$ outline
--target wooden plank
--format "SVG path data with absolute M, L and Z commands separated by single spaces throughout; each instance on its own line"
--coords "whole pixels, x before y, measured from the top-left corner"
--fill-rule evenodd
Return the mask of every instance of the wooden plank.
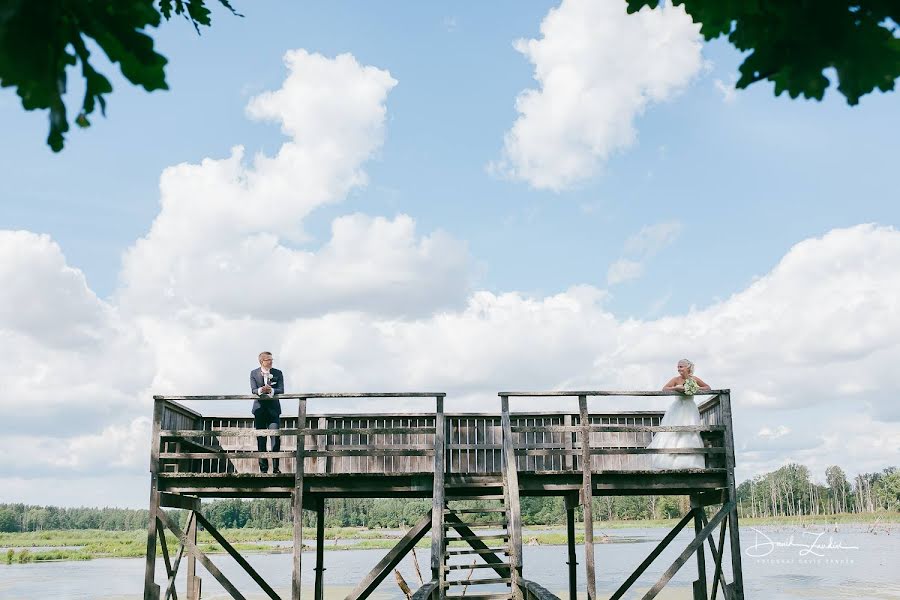
M 432 527 L 431 568 L 432 579 L 437 580 L 439 595 L 443 590 L 445 576 L 442 567 L 445 534 L 443 525 L 445 501 L 445 446 L 446 424 L 443 408 L 443 396 L 436 397 L 434 448 L 434 477 L 432 499 Z
M 279 399 L 285 400 L 292 399 L 329 399 L 352 398 L 418 398 L 445 397 L 447 393 L 439 392 L 362 392 L 358 393 L 292 393 L 278 394 Z M 169 396 L 155 395 L 154 399 L 169 401 L 200 401 L 223 400 L 256 400 L 259 396 L 248 394 L 246 395 L 203 395 L 181 396 Z
M 641 454 L 691 454 L 712 455 L 725 454 L 725 448 L 718 447 L 700 448 L 631 448 L 623 447 L 621 448 L 595 448 L 591 449 L 591 455 L 598 455 Z
M 702 546 L 707 537 L 721 521 L 725 519 L 730 511 L 734 509 L 734 504 L 729 502 L 719 510 L 709 522 L 694 538 L 654 585 L 643 595 L 642 600 L 652 600 L 661 590 L 690 557 L 698 547 Z M 693 510 L 687 516 L 692 517 Z
M 584 533 L 585 557 L 586 587 L 588 600 L 596 600 L 596 588 L 594 552 L 592 503 L 592 480 L 590 430 L 590 418 L 587 407 L 587 394 L 579 394 L 579 408 L 581 432 L 581 456 L 582 478 L 581 499 L 583 506 L 585 535 Z
M 682 518 L 657 545 L 610 597 L 610 600 L 617 600 L 623 596 L 631 586 L 643 573 L 655 559 L 693 518 L 693 512 L 689 511 Z
M 360 448 L 358 445 L 353 449 L 319 451 L 313 450 L 309 450 L 305 452 L 305 456 L 318 457 L 358 457 L 381 456 L 434 456 L 434 449 L 430 447 L 417 449 L 413 448 L 370 448 L 364 447 Z
M 507 499 L 506 506 L 508 511 L 510 554 L 511 562 L 513 566 L 510 573 L 514 594 L 519 595 L 518 583 L 522 573 L 522 531 L 518 476 L 511 427 L 511 420 L 509 410 L 509 398 L 501 395 L 501 419 L 503 454 L 504 493 Z
M 215 458 L 234 459 L 259 458 L 292 458 L 295 456 L 294 452 L 288 451 L 267 452 L 251 451 L 220 451 L 218 452 L 205 452 L 201 453 L 193 452 L 172 452 L 160 453 L 159 459 L 163 461 L 193 459 L 211 459 Z M 268 430 L 259 430 L 262 431 L 270 431 Z
M 438 580 L 434 579 L 423 585 L 415 592 L 410 600 L 429 600 L 432 596 L 434 594 L 440 590 L 440 584 Z
M 459 533 L 460 538 L 447 538 L 450 539 L 463 539 L 471 546 L 471 550 L 482 558 L 486 564 L 490 565 L 500 577 L 510 577 L 509 564 L 495 553 L 489 552 L 490 548 L 469 526 L 453 514 L 447 514 L 445 519 L 449 525 Z
M 322 427 L 306 430 L 306 434 L 313 435 L 342 434 L 385 435 L 396 434 L 435 434 L 435 427 L 413 427 L 415 426 L 399 427 L 382 427 L 360 428 L 326 428 Z
M 217 530 L 208 520 L 199 513 L 194 513 L 198 522 L 223 548 L 244 570 L 260 587 L 272 600 L 281 600 L 278 595 L 258 573 L 222 535 Z
M 725 436 L 725 449 L 726 475 L 728 484 L 727 495 L 729 502 L 733 505 L 733 509 L 728 515 L 733 579 L 732 584 L 734 591 L 734 600 L 744 600 L 743 579 L 742 575 L 741 556 L 742 552 L 740 546 L 736 491 L 736 485 L 734 475 L 735 461 L 733 431 L 733 423 L 729 391 L 725 390 L 720 396 L 722 416 L 727 429 Z
M 545 588 L 534 582 L 529 580 L 521 580 L 519 584 L 522 589 L 526 592 L 526 596 L 528 600 L 559 600 L 555 595 Z
M 594 390 L 592 391 L 507 391 L 498 392 L 498 396 L 517 397 L 556 397 L 565 396 L 569 397 L 594 396 L 633 396 L 637 397 L 648 396 L 680 396 L 682 392 L 674 391 L 622 391 L 600 390 Z M 712 389 L 699 392 L 697 396 L 715 395 L 723 393 L 727 393 L 731 390 L 723 389 Z
M 240 592 L 209 559 L 180 529 L 163 511 L 160 511 L 158 516 L 165 526 L 177 536 L 187 548 L 187 551 L 194 555 L 232 597 L 236 600 L 247 600 Z
M 173 494 L 164 492 L 160 492 L 160 506 L 166 508 L 175 508 L 193 511 L 200 510 L 200 499 L 192 496 L 188 496 L 180 494 Z
M 589 428 L 592 433 L 603 432 L 725 432 L 725 427 L 721 425 L 677 426 L 631 425 L 605 425 L 593 425 Z M 511 429 L 515 433 L 573 433 L 582 431 L 581 426 L 561 425 L 549 425 L 545 426 L 516 426 Z
M 198 429 L 179 429 L 175 430 L 171 429 L 161 430 L 160 435 L 164 438 L 182 438 L 205 437 L 215 436 L 218 437 L 243 437 L 248 436 L 255 437 L 259 434 L 259 430 L 255 428 L 236 427 L 234 428 L 202 430 Z M 271 437 L 293 437 L 297 435 L 299 431 L 297 428 L 283 428 L 276 430 L 266 430 L 266 436 Z
M 391 572 L 416 544 L 432 527 L 432 511 L 418 521 L 373 568 L 360 582 L 352 592 L 347 596 L 345 600 L 363 600 L 369 596 L 385 578 Z
M 324 600 L 324 546 L 325 516 L 324 512 L 325 497 L 316 497 L 316 558 L 314 594 L 315 600 Z
M 304 477 L 304 455 L 305 437 L 301 432 L 297 439 L 296 447 L 294 488 L 292 494 L 293 539 L 294 543 L 292 565 L 292 591 L 291 596 L 292 600 L 301 600 L 301 573 L 303 537 L 302 530 L 303 491 Z M 305 397 L 300 397 L 298 401 L 298 415 L 297 420 L 298 428 L 304 429 L 306 425 L 306 413 L 307 401 Z
M 145 561 L 144 600 L 159 600 L 160 588 L 155 582 L 155 569 L 157 538 L 157 517 L 162 512 L 159 507 L 160 500 L 159 493 L 159 466 L 160 440 L 159 435 L 164 405 L 164 401 L 155 398 L 151 439 L 151 452 L 150 465 L 151 483 L 148 530 Z

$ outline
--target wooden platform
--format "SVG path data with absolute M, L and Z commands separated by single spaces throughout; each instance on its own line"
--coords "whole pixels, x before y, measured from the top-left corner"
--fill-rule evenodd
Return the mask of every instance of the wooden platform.
M 431 579 L 414 597 L 441 600 L 454 597 L 453 586 L 506 584 L 510 591 L 502 598 L 553 600 L 552 593 L 523 577 L 520 496 L 561 496 L 566 500 L 571 600 L 578 592 L 574 558 L 574 510 L 582 509 L 585 545 L 585 590 L 589 600 L 596 600 L 594 562 L 592 497 L 608 495 L 690 495 L 692 509 L 612 597 L 619 598 L 688 521 L 694 521 L 696 538 L 644 598 L 653 598 L 690 555 L 697 554 L 698 568 L 694 600 L 709 599 L 703 545 L 708 539 L 715 566 L 712 595 L 719 586 L 726 600 L 743 600 L 734 477 L 734 453 L 729 390 L 710 390 L 699 406 L 700 426 L 660 426 L 663 413 L 656 411 L 588 412 L 589 396 L 663 396 L 672 392 L 629 391 L 501 392 L 496 413 L 445 413 L 443 393 L 286 394 L 280 397 L 284 413 L 279 430 L 255 430 L 252 417 L 203 415 L 183 403 L 233 399 L 248 408 L 254 396 L 155 396 L 151 468 L 151 495 L 144 599 L 155 600 L 170 596 L 182 555 L 188 555 L 188 600 L 200 598 L 200 583 L 194 571 L 197 560 L 238 600 L 243 596 L 195 545 L 197 524 L 212 528 L 202 515 L 202 498 L 291 498 L 294 524 L 294 573 L 291 600 L 300 600 L 301 516 L 304 509 L 317 511 L 317 537 L 322 537 L 325 503 L 329 498 L 354 497 L 432 498 L 430 516 L 414 527 L 359 585 L 348 600 L 363 600 L 428 530 L 432 534 Z M 307 401 L 337 398 L 377 399 L 376 405 L 391 397 L 433 398 L 435 411 L 411 413 L 307 414 Z M 500 500 L 500 506 L 487 510 L 502 514 L 503 557 L 496 555 L 461 518 L 467 510 L 449 504 L 462 499 Z M 472 553 L 495 572 L 486 578 L 467 580 L 447 579 L 463 568 L 450 562 L 457 555 Z M 701 444 L 691 448 L 648 448 L 653 436 L 662 432 L 698 433 Z M 521 396 L 551 397 L 554 408 L 572 405 L 572 411 L 517 412 L 509 405 Z M 653 469 L 653 456 L 661 454 L 698 456 L 703 468 Z M 239 554 L 213 529 L 211 533 L 271 599 L 279 598 Z M 153 580 L 158 540 L 170 579 L 165 593 Z M 722 564 L 726 523 L 730 530 L 733 583 L 725 585 Z M 184 532 L 165 515 L 165 507 L 188 509 L 191 516 Z M 158 529 L 169 528 L 181 541 L 173 563 Z M 280 439 L 280 451 L 257 451 L 257 434 Z M 315 600 L 323 600 L 324 557 L 318 550 Z M 280 473 L 260 472 L 260 458 L 279 465 Z M 722 506 L 707 522 L 706 506 Z M 453 540 L 471 545 L 471 551 L 449 545 Z M 711 537 L 714 527 L 721 527 L 718 546 Z

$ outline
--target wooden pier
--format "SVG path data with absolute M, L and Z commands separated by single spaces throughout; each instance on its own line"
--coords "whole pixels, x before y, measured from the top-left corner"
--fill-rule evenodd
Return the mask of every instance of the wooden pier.
M 282 598 L 203 516 L 201 498 L 291 497 L 294 528 L 291 600 L 301 600 L 302 510 L 316 511 L 315 600 L 324 599 L 324 505 L 329 498 L 354 497 L 432 498 L 432 511 L 412 527 L 356 587 L 347 600 L 364 600 L 426 533 L 431 535 L 431 579 L 413 594 L 416 600 L 452 600 L 464 597 L 470 600 L 551 600 L 557 597 L 528 577 L 528 565 L 523 562 L 520 496 L 563 496 L 567 514 L 569 597 L 575 600 L 580 590 L 590 600 L 597 600 L 591 498 L 606 495 L 689 495 L 691 509 L 609 598 L 622 598 L 682 529 L 693 523 L 695 537 L 642 597 L 652 599 L 694 555 L 698 577 L 693 583 L 693 600 L 744 600 L 734 480 L 734 449 L 729 389 L 706 391 L 700 406 L 701 426 L 661 427 L 662 411 L 597 412 L 588 410 L 588 400 L 601 405 L 603 396 L 670 396 L 675 392 L 627 391 L 500 392 L 494 413 L 445 413 L 445 393 L 286 394 L 279 396 L 286 413 L 296 401 L 296 416 L 282 415 L 282 429 L 264 434 L 281 436 L 280 452 L 258 452 L 249 405 L 255 396 L 155 396 L 151 453 L 151 487 L 144 594 L 144 600 L 199 599 L 202 591 L 197 562 L 236 600 L 246 598 L 197 546 L 197 527 L 206 529 L 270 599 Z M 330 401 L 353 397 L 374 407 L 386 405 L 388 398 L 420 398 L 433 403 L 433 412 L 336 414 L 327 411 Z M 672 450 L 647 448 L 655 432 L 688 431 L 699 432 L 705 447 Z M 653 453 L 704 455 L 705 468 L 659 470 L 650 467 Z M 190 409 L 181 402 L 236 400 L 245 416 L 207 416 Z M 543 397 L 556 409 L 571 407 L 569 411 L 516 412 L 523 397 Z M 583 511 L 584 565 L 580 574 L 575 561 L 575 510 Z M 279 459 L 282 473 L 259 473 L 259 458 Z M 190 511 L 183 531 L 163 509 L 178 508 Z M 154 581 L 158 547 L 166 567 L 167 582 Z M 176 591 L 174 582 L 182 562 L 186 562 L 186 590 Z M 467 520 L 474 513 L 492 515 L 488 530 Z M 177 549 L 167 547 L 163 530 L 169 529 L 180 542 Z M 723 561 L 727 542 L 730 556 L 730 584 Z M 457 563 L 477 557 L 484 564 Z M 481 500 L 476 508 L 462 500 Z M 312 402 L 318 412 L 307 411 Z M 483 573 L 460 578 L 465 573 Z

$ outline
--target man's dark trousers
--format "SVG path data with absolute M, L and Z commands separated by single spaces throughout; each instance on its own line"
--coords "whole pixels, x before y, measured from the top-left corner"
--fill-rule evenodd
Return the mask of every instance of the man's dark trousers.
M 260 406 L 254 413 L 254 427 L 257 429 L 279 429 L 281 425 L 281 421 L 280 416 L 274 411 L 265 406 Z M 262 452 L 266 452 L 266 438 L 270 437 L 272 441 L 271 446 L 271 451 L 276 452 L 280 451 L 280 436 L 261 436 L 257 436 L 257 441 L 258 451 Z M 260 472 L 264 473 L 268 472 L 268 459 L 264 458 L 259 458 L 259 464 Z M 279 458 L 273 458 L 272 462 L 273 468 L 273 472 L 280 472 L 279 467 Z

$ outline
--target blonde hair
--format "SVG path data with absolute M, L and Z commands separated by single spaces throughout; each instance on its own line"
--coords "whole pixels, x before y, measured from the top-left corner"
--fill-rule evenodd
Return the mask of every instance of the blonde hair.
M 677 364 L 680 365 L 685 364 L 688 368 L 690 373 L 692 374 L 694 370 L 694 363 L 691 361 L 687 359 L 680 359 Z

